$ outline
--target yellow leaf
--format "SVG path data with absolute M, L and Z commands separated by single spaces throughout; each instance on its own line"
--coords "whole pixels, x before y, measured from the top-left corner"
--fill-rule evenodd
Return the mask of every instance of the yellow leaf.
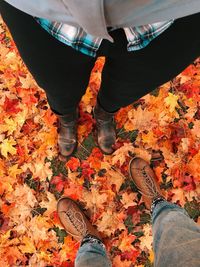
M 14 190 L 12 186 L 9 182 L 5 181 L 5 179 L 1 180 L 3 179 L 1 177 L 0 186 L 0 195 L 3 195 L 4 193 L 8 194 L 6 193 L 11 192 Z M 7 177 L 6 178 L 7 180 Z
M 140 238 L 141 244 L 140 242 L 140 247 L 143 251 L 146 247 L 148 250 L 152 250 L 152 240 L 153 242 L 152 234 L 152 230 L 150 225 L 148 224 L 146 224 L 146 226 L 145 224 L 143 228 L 144 234 L 145 235 Z
M 16 60 L 16 54 L 13 52 L 9 52 L 6 56 L 6 58 L 4 60 L 4 64 L 8 66 L 13 70 L 16 70 L 14 71 L 18 70 L 18 64 Z
M 141 158 L 150 163 L 151 156 L 149 152 L 145 149 L 141 148 L 137 148 L 137 146 L 134 150 L 134 152 L 136 155 L 136 156 Z
M 51 131 L 49 132 L 42 132 L 38 133 L 37 139 L 41 141 L 42 139 L 42 142 L 41 142 L 44 147 L 47 146 L 45 147 L 50 146 L 52 146 L 56 144 L 57 134 L 57 129 L 55 128 L 51 128 Z
M 186 202 L 186 198 L 183 190 L 175 188 L 176 189 L 172 189 L 171 192 L 172 194 L 173 192 L 172 201 L 174 203 L 176 203 L 178 200 L 179 202 L 181 205 L 181 206 L 185 206 L 184 205 Z
M 18 168 L 18 164 L 16 164 L 14 165 L 10 167 L 9 166 L 8 172 L 10 177 L 15 178 L 16 178 L 17 175 L 22 173 L 24 171 L 20 168 Z
M 88 87 L 85 94 L 82 98 L 82 102 L 85 104 L 86 110 L 86 111 L 90 113 L 92 109 L 92 108 L 91 104 L 93 99 L 94 99 L 94 95 L 91 89 L 89 88 L 91 87 Z
M 40 203 L 40 205 L 42 208 L 46 208 L 47 210 L 45 212 L 45 216 L 49 216 L 51 214 L 55 211 L 56 211 L 57 206 L 57 202 L 53 194 L 47 191 L 46 194 L 45 200 L 44 198 Z
M 0 144 L 1 154 L 6 158 L 8 158 L 8 153 L 10 153 L 12 155 L 16 154 L 16 150 L 17 151 L 15 147 L 12 146 L 16 145 L 16 143 L 13 138 L 10 139 L 6 138 L 8 139 L 4 139 L 2 143 Z
M 157 138 L 155 138 L 153 131 L 150 130 L 148 133 L 144 133 L 144 131 L 141 135 L 142 137 L 142 141 L 147 144 L 146 149 L 148 145 L 148 147 L 153 147 L 155 149 L 158 147 L 159 148 L 157 144 Z
M 133 193 L 133 192 L 129 194 L 126 192 L 124 192 L 122 196 L 122 197 L 121 201 L 125 209 L 126 207 L 126 210 L 129 206 L 133 206 L 138 204 L 137 203 L 133 201 L 137 199 L 137 193 Z
M 36 251 L 35 245 L 33 243 L 32 239 L 28 238 L 30 237 L 24 236 L 23 237 L 21 241 L 21 245 L 17 247 L 19 248 L 19 250 L 23 253 L 35 253 Z
M 129 156 L 129 152 L 135 153 L 134 152 L 135 148 L 133 147 L 132 143 L 125 143 L 123 146 L 116 150 L 113 154 L 112 161 L 112 165 L 115 165 L 118 161 L 121 167 L 124 163 L 125 163 L 127 155 L 128 156 Z
M 26 228 L 26 232 L 22 231 L 24 230 L 19 228 L 22 226 L 22 225 L 20 225 L 17 227 L 15 229 L 22 234 L 22 233 L 31 237 L 33 241 L 37 244 L 41 241 L 49 240 L 50 237 L 53 242 L 56 240 L 56 236 L 50 232 L 48 232 L 48 228 L 49 230 L 52 226 L 53 228 L 53 223 L 49 218 L 40 215 L 36 216 L 31 219 L 27 220 L 27 216 L 24 223 L 23 221 L 23 227 L 24 225 Z
M 26 88 L 26 89 L 30 88 L 34 88 L 35 86 L 35 82 L 30 73 L 27 73 L 25 78 L 20 76 L 19 75 L 19 79 L 22 84 L 22 88 Z
M 121 174 L 113 170 L 108 170 L 110 171 L 107 171 L 106 175 L 110 174 L 108 175 L 110 176 L 108 180 L 108 181 L 110 185 L 114 184 L 116 187 L 116 191 L 118 192 L 121 186 L 125 179 L 124 178 Z
M 49 179 L 52 175 L 52 170 L 50 168 L 50 164 L 49 162 L 45 163 L 42 162 L 40 158 L 38 158 L 34 161 L 29 163 L 26 163 L 21 167 L 23 171 L 25 171 L 29 168 L 30 170 L 36 178 L 38 177 L 41 181 L 45 181 L 48 176 Z
M 0 132 L 3 133 L 1 132 L 5 132 L 7 131 L 9 136 L 10 135 L 17 129 L 17 122 L 12 119 L 6 118 L 4 120 L 4 124 L 1 125 L 1 127 Z
M 152 264 L 154 261 L 154 253 L 152 249 L 150 252 L 149 259 Z
M 125 225 L 119 221 L 117 214 L 118 213 L 113 212 L 113 209 L 110 208 L 106 211 L 102 212 L 101 216 L 102 217 L 98 219 L 97 224 L 98 230 L 108 236 L 109 236 L 114 233 L 117 229 L 121 230 L 125 230 Z
M 39 251 L 41 252 L 37 254 L 37 255 L 40 260 L 41 262 L 41 260 L 45 260 L 45 262 L 49 262 L 51 259 L 51 254 L 48 252 Z
M 128 112 L 128 120 L 125 124 L 124 126 L 125 130 L 130 131 L 134 130 L 135 129 L 140 129 L 140 131 L 148 129 L 149 130 L 156 126 L 156 113 L 147 109 L 147 108 L 143 110 L 140 105 L 137 109 L 138 110 L 133 109 Z
M 105 162 L 101 162 L 101 166 L 102 170 L 104 167 L 107 171 L 105 177 L 107 178 L 107 182 L 110 188 L 113 185 L 117 186 L 116 187 L 116 189 L 118 192 L 120 188 L 125 179 L 125 178 L 120 172 L 113 169 L 112 170 L 112 166 L 109 163 Z
M 20 226 L 24 226 L 24 225 L 27 220 L 27 218 L 31 218 L 32 217 L 31 212 L 35 205 L 36 205 L 37 201 L 34 195 L 33 190 L 29 188 L 26 184 L 22 184 L 24 185 L 19 185 L 15 188 L 14 192 L 13 190 L 10 194 L 7 194 L 7 199 L 10 203 L 14 202 L 15 204 L 14 208 L 10 210 L 9 215 L 10 219 L 14 222 L 17 222 L 14 224 Z
M 175 111 L 175 107 L 176 108 L 178 104 L 177 101 L 179 97 L 169 92 L 168 94 L 168 98 L 167 96 L 164 101 L 167 107 L 169 107 L 169 110 L 171 113 Z
M 17 122 L 18 126 L 18 127 L 22 127 L 22 125 L 23 125 L 25 121 L 27 116 L 28 110 L 24 105 L 23 107 L 23 111 L 22 111 L 18 113 L 17 114 L 15 117 L 15 121 Z
M 104 209 L 105 205 L 107 205 L 108 195 L 105 193 L 100 194 L 97 188 L 92 187 L 90 192 L 86 190 L 83 191 L 84 201 L 85 203 L 86 201 L 86 208 L 91 209 Z

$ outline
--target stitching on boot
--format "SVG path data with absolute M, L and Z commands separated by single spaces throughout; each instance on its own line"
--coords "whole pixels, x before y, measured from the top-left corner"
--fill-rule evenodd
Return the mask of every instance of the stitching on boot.
M 81 212 L 76 211 L 76 210 L 72 208 L 70 209 L 69 210 L 64 212 L 68 218 L 69 220 L 77 231 L 78 232 L 82 235 L 85 236 L 87 233 L 87 227 L 85 221 L 84 223 L 84 218 Z M 82 219 L 78 219 L 78 215 L 80 218 Z
M 155 197 L 160 195 L 159 192 L 158 192 L 154 182 L 154 178 L 147 174 L 146 170 L 145 170 L 147 166 L 144 166 L 142 169 L 142 173 L 144 177 L 146 182 L 145 184 L 150 194 L 150 196 Z

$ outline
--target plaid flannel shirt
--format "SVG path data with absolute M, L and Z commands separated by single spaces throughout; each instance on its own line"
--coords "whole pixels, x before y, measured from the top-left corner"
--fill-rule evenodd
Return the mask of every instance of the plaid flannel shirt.
M 36 18 L 37 22 L 50 34 L 52 35 L 60 41 L 80 52 L 93 57 L 96 57 L 96 53 L 100 46 L 103 39 L 88 34 L 81 28 L 58 22 L 53 22 L 46 19 L 40 18 Z M 143 48 L 147 46 L 152 40 L 158 36 L 168 28 L 171 26 L 174 20 L 159 22 L 135 27 L 123 28 L 128 42 L 127 47 L 127 51 L 135 51 Z

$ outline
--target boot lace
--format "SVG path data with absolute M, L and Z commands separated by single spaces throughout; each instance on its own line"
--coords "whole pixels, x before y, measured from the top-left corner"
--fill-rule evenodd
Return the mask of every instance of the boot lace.
M 154 178 L 152 177 L 148 174 L 147 174 L 146 170 L 146 166 L 145 165 L 142 169 L 142 174 L 145 179 L 145 185 L 147 189 L 149 194 L 148 196 L 151 197 L 156 197 L 160 195 L 156 187 L 154 182 Z
M 72 208 L 66 211 L 63 211 L 66 215 L 69 220 L 73 226 L 77 231 L 77 232 L 83 236 L 86 236 L 88 233 L 86 223 L 85 224 L 84 218 L 81 212 L 76 211 L 76 210 Z M 75 236 L 74 234 L 70 233 L 71 235 Z

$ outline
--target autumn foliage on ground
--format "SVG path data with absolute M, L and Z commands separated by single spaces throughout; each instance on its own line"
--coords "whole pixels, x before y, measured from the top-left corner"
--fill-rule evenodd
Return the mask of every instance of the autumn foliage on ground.
M 120 110 L 116 115 L 117 139 L 114 152 L 112 156 L 103 155 L 95 143 L 94 133 L 95 122 L 92 116 L 92 108 L 95 104 L 97 92 L 99 88 L 104 58 L 99 58 L 94 68 L 87 91 L 80 104 L 80 115 L 78 133 L 79 143 L 77 151 L 68 161 L 58 156 L 57 140 L 57 121 L 55 116 L 49 108 L 44 91 L 38 87 L 22 62 L 12 40 L 3 23 L 1 21 L 0 29 L 0 164 L 0 266 L 52 266 L 73 267 L 79 244 L 66 233 L 59 221 L 56 209 L 56 204 L 59 197 L 68 196 L 78 201 L 84 208 L 91 221 L 97 228 L 101 234 L 114 267 L 152 266 L 153 260 L 151 223 L 150 215 L 133 183 L 129 180 L 128 171 L 128 164 L 131 158 L 136 155 L 141 157 L 149 162 L 156 173 L 160 186 L 166 194 L 167 199 L 185 208 L 193 219 L 198 222 L 200 214 L 199 198 L 200 159 L 200 64 L 198 60 L 172 81 L 166 84 L 129 106 Z

